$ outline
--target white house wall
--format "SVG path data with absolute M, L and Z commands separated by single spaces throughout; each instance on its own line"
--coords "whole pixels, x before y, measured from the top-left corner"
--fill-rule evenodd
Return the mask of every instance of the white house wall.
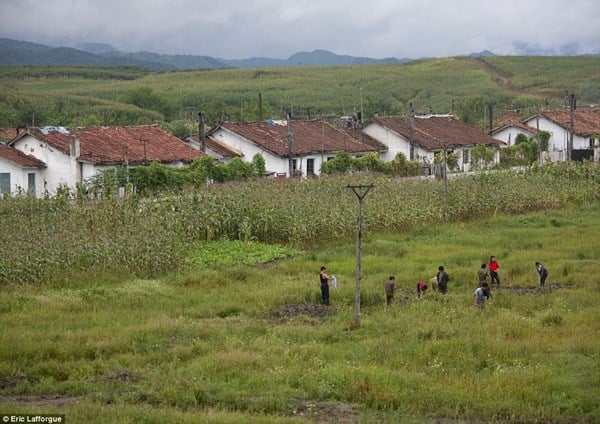
M 13 146 L 16 149 L 21 151 L 26 154 L 33 156 L 50 166 L 46 169 L 43 177 L 46 183 L 46 188 L 44 186 L 44 181 L 36 182 L 36 195 L 40 196 L 44 194 L 45 188 L 51 196 L 56 193 L 56 189 L 60 186 L 66 186 L 72 189 L 76 188 L 77 176 L 75 175 L 76 169 L 71 162 L 71 157 L 65 154 L 59 150 L 42 142 L 31 136 L 26 136 L 16 142 Z
M 530 138 L 532 134 L 518 128 L 512 126 L 501 130 L 493 134 L 493 138 L 502 141 L 507 145 L 503 147 L 509 147 L 515 145 L 515 141 L 518 135 L 522 134 Z
M 548 151 L 551 152 L 565 152 L 567 149 L 567 141 L 569 137 L 569 130 L 558 125 L 557 124 L 542 117 L 534 117 L 526 122 L 526 124 L 534 128 L 539 128 L 539 130 L 549 132 L 551 136 L 549 140 Z M 573 149 L 577 150 L 582 149 L 589 149 L 590 147 L 588 138 L 582 137 L 574 133 L 573 142 Z
M 9 160 L 0 157 L 0 173 L 6 173 L 10 174 L 10 194 L 27 193 L 29 181 L 28 177 L 30 173 L 35 174 L 35 180 L 36 196 L 42 196 L 45 169 L 31 168 L 24 168 Z
M 387 146 L 388 151 L 381 153 L 380 157 L 382 161 L 387 162 L 392 161 L 398 153 L 403 153 L 407 159 L 410 159 L 410 145 L 395 132 L 385 127 L 375 123 L 371 123 L 364 127 L 362 131 L 367 135 Z

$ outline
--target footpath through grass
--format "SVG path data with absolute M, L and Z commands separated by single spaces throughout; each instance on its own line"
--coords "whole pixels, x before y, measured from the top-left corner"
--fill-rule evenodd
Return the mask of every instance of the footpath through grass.
M 600 201 L 576 207 L 514 216 L 501 215 L 472 222 L 417 227 L 405 233 L 365 233 L 363 242 L 361 327 L 353 329 L 355 253 L 354 239 L 301 252 L 254 243 L 206 244 L 202 254 L 190 255 L 188 271 L 159 278 L 121 281 L 99 278 L 83 286 L 20 285 L 3 287 L 0 296 L 0 413 L 63 413 L 69 423 L 92 422 L 274 423 L 303 422 L 444 422 L 593 423 L 600 421 L 600 343 L 600 284 Z M 471 304 L 478 267 L 492 254 L 498 257 L 503 288 L 493 291 L 494 300 L 480 313 Z M 445 266 L 451 277 L 447 296 L 429 290 L 424 299 L 416 300 L 415 282 L 432 277 L 440 264 Z M 323 264 L 338 278 L 338 288 L 331 291 L 332 305 L 325 313 L 319 305 L 318 269 Z M 393 306 L 386 307 L 382 283 L 393 273 L 400 287 Z M 539 290 L 534 263 L 537 259 L 549 268 L 548 290 Z M 279 258 L 267 264 L 254 263 Z

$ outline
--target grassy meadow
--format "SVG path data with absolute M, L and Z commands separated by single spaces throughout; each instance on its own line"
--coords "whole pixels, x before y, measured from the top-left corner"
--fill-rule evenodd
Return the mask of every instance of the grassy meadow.
M 0 300 L 0 413 L 64 413 L 68 422 L 297 423 L 311 422 L 412 423 L 594 423 L 600 421 L 600 352 L 599 337 L 600 207 L 597 166 L 583 165 L 527 174 L 494 174 L 450 180 L 445 202 L 442 182 L 379 179 L 365 200 L 362 260 L 361 326 L 354 326 L 356 197 L 345 189 L 346 178 L 267 186 L 279 202 L 268 196 L 259 183 L 198 189 L 187 195 L 173 194 L 133 203 L 68 205 L 55 201 L 12 200 L 0 203 L 3 222 Z M 493 254 L 499 259 L 502 284 L 481 312 L 472 305 L 478 267 Z M 432 278 L 440 264 L 445 266 L 451 278 L 446 296 L 430 290 L 419 300 L 414 289 L 418 280 Z M 322 264 L 339 280 L 328 309 L 319 305 L 318 270 Z M 386 307 L 383 284 L 388 275 L 395 275 L 400 288 L 391 307 Z M 546 290 L 539 289 L 534 261 L 540 261 L 550 270 Z M 316 210 L 317 200 L 327 199 L 334 207 Z M 208 232 L 207 222 L 221 231 Z M 25 278 L 23 269 L 31 268 L 30 279 Z M 304 215 L 312 216 L 310 227 Z

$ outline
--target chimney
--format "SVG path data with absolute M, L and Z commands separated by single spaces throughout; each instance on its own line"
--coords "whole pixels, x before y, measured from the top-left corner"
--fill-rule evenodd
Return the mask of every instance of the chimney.
M 80 156 L 80 138 L 76 136 L 71 136 L 69 139 L 70 155 L 71 157 L 76 158 Z

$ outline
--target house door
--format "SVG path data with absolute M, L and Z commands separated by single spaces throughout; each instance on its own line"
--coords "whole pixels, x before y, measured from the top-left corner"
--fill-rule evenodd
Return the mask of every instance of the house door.
M 306 168 L 307 166 L 307 175 L 314 175 L 314 159 L 310 159 L 310 157 L 307 161 Z

